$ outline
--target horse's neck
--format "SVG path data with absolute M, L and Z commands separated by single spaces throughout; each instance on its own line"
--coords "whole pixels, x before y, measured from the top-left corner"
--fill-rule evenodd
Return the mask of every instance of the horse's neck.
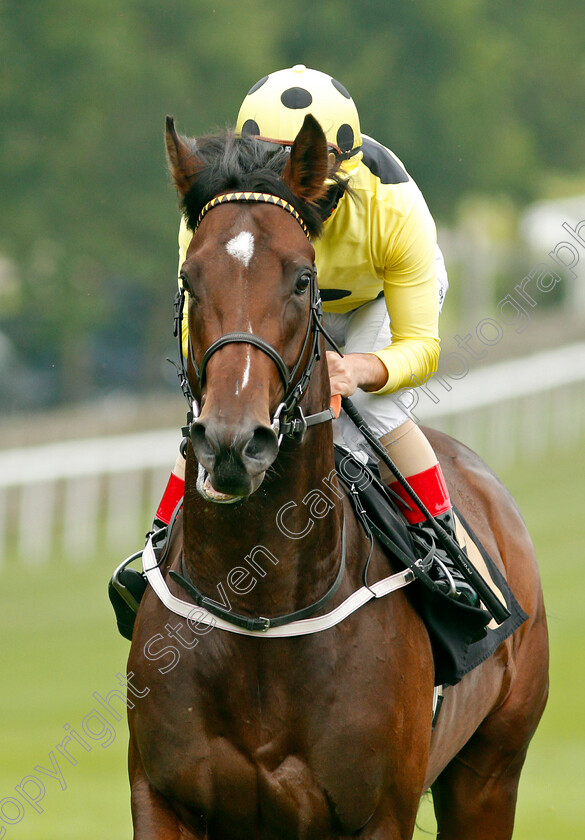
M 341 494 L 334 475 L 334 467 L 331 422 L 309 428 L 302 443 L 286 441 L 270 475 L 256 493 L 245 501 L 232 506 L 205 503 L 195 489 L 196 463 L 191 453 L 188 458 L 184 518 L 184 551 L 187 568 L 195 584 L 205 595 L 220 601 L 227 599 L 234 610 L 269 615 L 282 614 L 306 606 L 326 592 L 333 581 L 340 562 L 342 517 Z

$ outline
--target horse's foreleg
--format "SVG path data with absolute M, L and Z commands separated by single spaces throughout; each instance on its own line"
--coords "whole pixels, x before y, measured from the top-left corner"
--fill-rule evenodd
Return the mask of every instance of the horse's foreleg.
M 148 780 L 139 762 L 133 759 L 131 747 L 130 770 L 131 798 L 132 817 L 134 832 L 133 836 L 134 840 L 200 840 L 196 836 L 186 829 L 177 816 L 164 799 L 152 786 Z
M 134 840 L 186 840 L 187 836 L 196 840 L 193 834 L 185 834 L 177 817 L 170 809 L 163 799 L 151 786 L 145 776 L 139 775 L 132 780 L 131 793 L 132 816 L 134 831 Z

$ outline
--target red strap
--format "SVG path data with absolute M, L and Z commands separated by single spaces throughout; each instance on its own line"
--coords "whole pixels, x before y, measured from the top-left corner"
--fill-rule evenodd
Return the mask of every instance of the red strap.
M 450 510 L 451 504 L 449 493 L 440 464 L 438 462 L 435 466 L 415 475 L 408 477 L 407 480 L 417 495 L 433 516 L 437 516 Z M 416 524 L 425 521 L 425 516 L 410 498 L 400 484 L 396 481 L 389 485 L 391 490 L 398 494 L 405 504 L 401 509 L 410 524 Z
M 185 484 L 184 480 L 177 476 L 172 472 L 157 511 L 156 518 L 166 524 L 168 524 L 177 505 L 184 495 L 184 490 Z

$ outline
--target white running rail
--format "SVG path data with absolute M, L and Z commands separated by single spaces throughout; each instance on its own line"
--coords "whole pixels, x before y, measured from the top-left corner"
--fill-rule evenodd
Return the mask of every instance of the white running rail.
M 94 557 L 98 549 L 117 554 L 129 554 L 142 544 L 175 459 L 180 439 L 179 429 L 80 440 L 0 451 L 0 563 L 7 557 L 32 564 L 45 562 L 57 554 L 80 563 Z M 418 402 L 411 407 L 415 420 L 443 429 L 475 449 L 495 468 L 580 444 L 585 432 L 585 343 L 581 343 L 477 369 L 460 379 L 439 375 L 417 390 Z

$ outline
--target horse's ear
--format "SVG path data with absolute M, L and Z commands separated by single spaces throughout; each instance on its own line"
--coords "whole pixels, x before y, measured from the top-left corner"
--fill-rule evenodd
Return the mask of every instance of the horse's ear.
M 326 192 L 325 181 L 328 175 L 329 164 L 326 137 L 319 123 L 311 114 L 307 114 L 292 147 L 290 157 L 283 171 L 283 180 L 295 195 L 307 202 L 315 202 Z
M 168 161 L 174 182 L 180 195 L 184 197 L 194 182 L 202 168 L 202 163 L 197 157 L 192 147 L 187 143 L 185 138 L 177 134 L 172 116 L 167 116 L 165 138 Z

